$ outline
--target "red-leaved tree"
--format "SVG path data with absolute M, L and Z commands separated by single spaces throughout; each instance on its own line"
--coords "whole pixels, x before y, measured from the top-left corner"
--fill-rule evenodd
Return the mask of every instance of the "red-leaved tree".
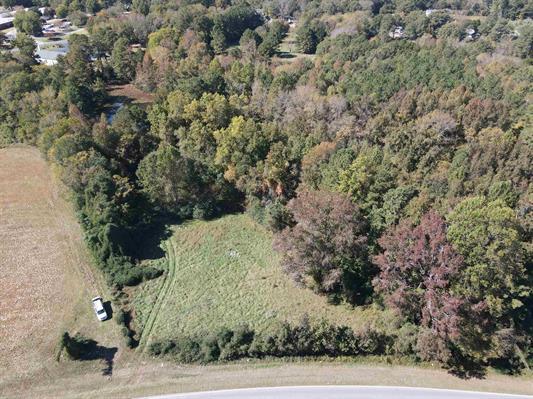
M 283 255 L 282 262 L 284 269 L 294 280 L 319 292 L 327 294 L 343 293 L 352 301 L 358 301 L 362 295 L 368 291 L 363 285 L 370 279 L 368 275 L 367 250 L 364 219 L 357 206 L 352 203 L 347 196 L 337 193 L 304 190 L 298 193 L 298 197 L 289 202 L 288 207 L 292 214 L 295 223 L 277 235 L 274 246 Z
M 407 220 L 401 223 L 383 236 L 378 242 L 384 251 L 373 259 L 379 270 L 379 274 L 374 280 L 374 286 L 377 292 L 382 294 L 387 304 L 405 318 L 421 327 L 418 343 L 419 354 L 422 358 L 438 360 L 445 362 L 450 359 L 450 343 L 460 338 L 462 319 L 460 312 L 463 301 L 451 292 L 450 287 L 458 276 L 463 260 L 455 251 L 446 238 L 446 226 L 444 221 L 436 212 L 428 212 L 421 220 L 419 225 L 413 227 Z

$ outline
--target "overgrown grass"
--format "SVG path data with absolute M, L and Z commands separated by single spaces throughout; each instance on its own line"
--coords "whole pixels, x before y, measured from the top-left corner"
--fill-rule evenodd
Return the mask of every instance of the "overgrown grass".
M 353 308 L 347 305 L 329 305 L 326 298 L 315 294 L 309 290 L 297 287 L 280 269 L 278 256 L 272 249 L 272 235 L 245 215 L 230 215 L 217 220 L 207 222 L 197 221 L 174 227 L 174 235 L 166 244 L 169 262 L 174 262 L 175 271 L 173 280 L 162 301 L 153 311 L 157 312 L 156 320 L 150 328 L 151 340 L 171 339 L 179 335 L 195 335 L 218 330 L 223 327 L 233 328 L 246 324 L 257 331 L 264 331 L 276 321 L 299 322 L 307 313 L 312 321 L 325 320 L 332 324 L 350 326 L 356 331 L 369 326 L 387 329 L 390 316 L 376 309 Z M 144 282 L 137 290 L 133 304 L 137 315 L 143 315 L 139 322 L 145 323 L 148 308 L 154 307 L 154 294 L 161 286 L 161 281 Z
M 151 311 L 157 300 L 159 293 L 164 282 L 164 277 L 146 281 L 134 289 L 135 295 L 132 295 L 132 307 L 134 310 L 134 318 L 136 330 L 141 333 L 150 315 Z M 168 269 L 168 262 L 163 259 L 158 259 L 156 260 L 148 260 L 146 263 L 167 273 Z

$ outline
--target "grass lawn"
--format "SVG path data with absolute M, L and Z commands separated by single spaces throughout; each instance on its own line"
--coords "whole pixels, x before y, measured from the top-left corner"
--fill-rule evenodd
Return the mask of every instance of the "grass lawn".
M 280 62 L 290 62 L 294 61 L 298 59 L 307 58 L 313 59 L 316 56 L 313 54 L 304 54 L 299 51 L 298 46 L 296 35 L 297 28 L 293 26 L 289 30 L 287 34 L 280 44 L 279 49 L 279 54 L 273 58 L 274 60 Z
M 138 321 L 143 329 L 143 342 L 156 339 L 173 338 L 180 334 L 198 334 L 216 330 L 222 327 L 234 327 L 244 324 L 258 330 L 264 330 L 276 320 L 298 322 L 305 314 L 312 315 L 312 320 L 325 319 L 332 323 L 352 326 L 356 330 L 368 325 L 386 328 L 387 314 L 372 308 L 353 308 L 347 305 L 328 305 L 326 298 L 315 294 L 309 290 L 297 287 L 281 270 L 278 256 L 272 249 L 272 235 L 246 215 L 230 215 L 214 221 L 197 221 L 174 227 L 174 234 L 165 244 L 169 269 L 166 277 L 144 283 L 137 289 L 133 303 Z

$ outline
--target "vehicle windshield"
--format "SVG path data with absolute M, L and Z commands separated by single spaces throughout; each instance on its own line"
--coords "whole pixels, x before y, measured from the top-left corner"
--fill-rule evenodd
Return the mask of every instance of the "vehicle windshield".
M 98 314 L 102 314 L 105 313 L 105 310 L 103 309 L 97 311 Z

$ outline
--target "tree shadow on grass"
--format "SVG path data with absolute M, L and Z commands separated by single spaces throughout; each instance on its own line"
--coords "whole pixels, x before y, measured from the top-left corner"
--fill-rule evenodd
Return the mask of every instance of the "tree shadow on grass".
M 159 218 L 148 225 L 138 228 L 131 233 L 131 240 L 128 250 L 135 259 L 146 260 L 151 260 L 163 258 L 165 254 L 164 250 L 160 246 L 163 241 L 171 237 L 172 233 L 170 226 L 183 222 L 178 218 L 167 217 L 163 218 Z
M 284 59 L 291 59 L 297 57 L 293 54 L 288 52 L 281 52 L 277 54 L 278 57 Z
M 71 338 L 66 332 L 63 336 L 63 344 L 70 357 L 75 360 L 85 361 L 102 360 L 104 363 L 104 367 L 102 370 L 102 376 L 111 376 L 113 372 L 114 358 L 118 350 L 116 347 L 107 347 L 100 345 L 94 340 L 82 336 L 78 334 Z
M 459 378 L 466 380 L 473 378 L 480 379 L 485 379 L 486 375 L 486 369 L 479 367 L 474 368 L 464 367 L 457 367 L 449 371 L 449 373 Z
M 87 352 L 82 354 L 79 360 L 85 361 L 90 360 L 101 360 L 104 362 L 104 366 L 102 369 L 102 376 L 111 376 L 113 372 L 114 362 L 114 357 L 119 348 L 113 347 L 107 347 L 98 345 L 96 341 L 89 339 L 85 345 L 85 348 Z
M 473 378 L 480 379 L 485 379 L 487 370 L 485 365 L 473 359 L 468 356 L 461 355 L 460 353 L 455 353 L 455 355 L 449 363 L 449 373 L 459 378 L 464 379 L 469 379 Z

